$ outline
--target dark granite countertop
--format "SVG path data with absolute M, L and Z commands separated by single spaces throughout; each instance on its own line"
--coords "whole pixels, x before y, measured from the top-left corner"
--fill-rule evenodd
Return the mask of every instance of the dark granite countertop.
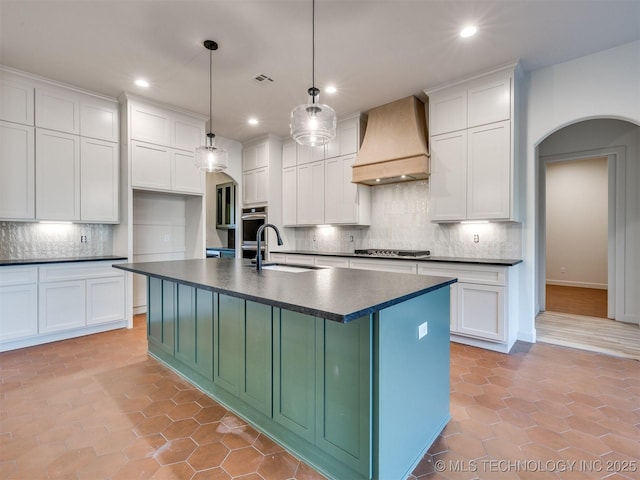
M 247 260 L 226 258 L 210 258 L 174 261 L 121 264 L 114 266 L 120 269 L 202 288 L 282 308 L 341 322 L 347 322 L 455 282 L 456 278 L 412 275 L 351 269 L 329 268 L 320 268 L 298 273 L 269 270 L 256 271 L 255 265 L 250 264 Z
M 477 258 L 445 257 L 438 256 L 420 257 L 401 257 L 379 256 L 357 254 L 353 253 L 337 252 L 311 251 L 281 250 L 283 251 L 273 251 L 270 253 L 294 254 L 307 255 L 330 256 L 357 258 L 363 258 L 424 262 L 440 262 L 459 263 L 476 264 L 506 266 L 515 266 L 523 261 L 520 259 L 499 259 Z
M 127 260 L 127 257 L 117 256 L 95 256 L 91 257 L 75 257 L 53 258 L 16 259 L 0 259 L 0 266 L 10 266 L 33 265 L 43 264 L 60 263 L 86 262 L 99 261 L 110 261 Z

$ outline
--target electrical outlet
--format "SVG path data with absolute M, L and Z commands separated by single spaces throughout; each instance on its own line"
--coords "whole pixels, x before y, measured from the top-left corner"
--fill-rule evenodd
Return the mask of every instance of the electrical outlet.
M 81 243 L 87 243 L 87 236 L 85 235 L 81 235 Z
M 479 243 L 479 234 L 474 234 L 473 239 L 474 243 Z
M 566 267 L 562 267 L 561 266 L 560 271 L 562 274 L 566 273 Z
M 350 235 L 349 238 L 349 242 L 353 243 L 352 242 L 354 241 L 353 236 L 354 235 Z
M 419 324 L 418 333 L 418 339 L 421 339 L 428 334 L 428 322 L 425 322 L 420 325 Z

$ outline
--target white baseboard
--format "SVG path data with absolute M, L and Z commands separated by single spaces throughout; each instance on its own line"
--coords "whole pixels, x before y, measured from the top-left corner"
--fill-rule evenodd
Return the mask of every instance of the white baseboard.
M 133 309 L 133 313 L 134 315 L 146 313 L 147 311 L 147 306 L 145 305 L 141 306 L 135 307 Z
M 608 284 L 592 283 L 587 282 L 567 281 L 561 280 L 547 279 L 545 284 L 551 285 L 564 286 L 584 288 L 599 289 L 608 290 Z

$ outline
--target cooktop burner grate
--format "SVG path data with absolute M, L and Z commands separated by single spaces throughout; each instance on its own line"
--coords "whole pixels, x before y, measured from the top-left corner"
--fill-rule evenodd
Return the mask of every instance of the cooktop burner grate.
M 430 256 L 430 251 L 426 250 L 406 250 L 384 249 L 356 249 L 354 253 L 358 255 L 378 256 L 389 257 L 425 257 Z

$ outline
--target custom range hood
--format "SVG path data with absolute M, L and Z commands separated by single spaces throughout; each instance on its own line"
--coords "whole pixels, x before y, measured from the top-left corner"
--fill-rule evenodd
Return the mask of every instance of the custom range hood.
M 424 103 L 414 96 L 410 96 L 372 109 L 368 113 L 368 120 L 363 143 L 352 168 L 352 183 L 371 185 L 409 181 L 428 178 L 430 161 L 427 143 L 427 131 Z

